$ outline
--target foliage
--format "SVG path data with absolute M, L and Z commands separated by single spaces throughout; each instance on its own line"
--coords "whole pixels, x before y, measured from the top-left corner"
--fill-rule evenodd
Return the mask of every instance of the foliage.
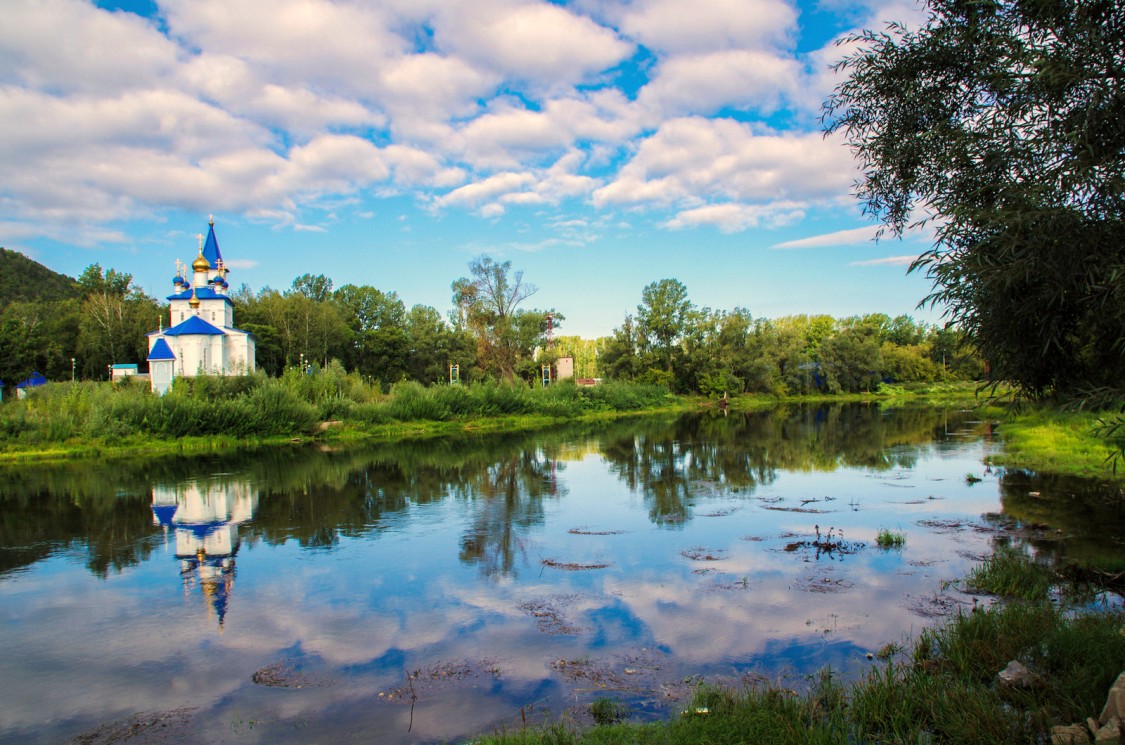
M 115 364 L 147 359 L 148 345 L 145 335 L 160 323 L 161 311 L 155 299 L 148 296 L 134 284 L 131 275 L 111 269 L 104 270 L 96 263 L 87 268 L 77 281 L 85 296 L 78 317 L 78 333 L 74 356 L 81 362 L 83 377 L 99 378 L 104 374 L 108 376 L 107 366 Z
M 143 382 L 105 383 L 53 383 L 33 391 L 25 400 L 9 402 L 0 411 L 0 447 L 23 449 L 73 441 L 113 443 L 129 437 L 170 438 L 223 435 L 241 439 L 311 435 L 320 421 L 343 420 L 366 424 L 464 419 L 517 415 L 567 418 L 599 412 L 651 409 L 668 403 L 666 388 L 619 383 L 587 388 L 565 382 L 542 389 L 488 381 L 477 384 L 425 386 L 413 381 L 397 383 L 386 397 L 355 373 L 348 373 L 337 360 L 323 369 L 314 364 L 309 370 L 289 369 L 278 379 L 259 373 L 249 376 L 206 376 L 177 378 L 166 396 L 153 395 Z
M 57 301 L 76 300 L 82 295 L 76 281 L 70 277 L 55 272 L 18 252 L 0 247 L 0 310 L 11 303 L 36 301 L 52 303 Z
M 914 221 L 934 225 L 935 246 L 915 262 L 935 283 L 927 302 L 947 307 L 950 320 L 965 330 L 989 364 L 992 381 L 1012 381 L 1026 396 L 1082 395 L 1091 388 L 1106 387 L 1125 397 L 1125 249 L 1119 239 L 1125 219 L 1125 117 L 1125 6 L 1117 0 L 983 0 L 928 0 L 929 20 L 918 30 L 893 25 L 884 32 L 865 31 L 846 40 L 854 51 L 837 66 L 849 75 L 824 106 L 826 131 L 843 133 L 864 173 L 856 194 L 893 234 L 901 234 Z
M 900 383 L 928 383 L 958 379 L 975 379 L 983 367 L 970 344 L 962 344 L 958 330 L 917 323 L 908 316 L 890 317 L 879 313 L 840 319 L 825 315 L 754 319 L 748 310 L 717 311 L 692 305 L 682 284 L 669 279 L 647 285 L 636 316 L 629 315 L 600 348 L 598 362 L 600 377 L 664 385 L 680 393 L 698 392 L 713 397 L 751 393 L 778 395 L 873 392 L 884 380 Z
M 469 265 L 471 278 L 462 277 L 452 283 L 453 302 L 458 314 L 459 323 L 476 338 L 478 362 L 485 372 L 508 382 L 514 382 L 518 371 L 528 372 L 533 350 L 540 345 L 546 331 L 546 312 L 519 310 L 519 305 L 538 290 L 535 286 L 524 282 L 522 271 L 511 272 L 511 261 L 497 262 L 487 255 L 473 260 Z M 562 319 L 561 315 L 553 314 L 557 321 Z

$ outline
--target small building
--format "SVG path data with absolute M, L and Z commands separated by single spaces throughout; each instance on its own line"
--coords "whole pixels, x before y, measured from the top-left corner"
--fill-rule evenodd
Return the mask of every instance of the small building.
M 560 381 L 570 379 L 574 377 L 574 357 L 568 356 L 559 358 L 556 363 L 556 380 Z
M 128 377 L 138 375 L 138 364 L 113 364 L 111 367 L 111 379 L 115 382 L 121 381 Z
M 199 235 L 199 254 L 190 266 L 176 260 L 177 274 L 172 278 L 174 293 L 169 296 L 169 327 L 149 333 L 149 352 L 150 386 L 153 391 L 162 394 L 167 391 L 176 377 L 192 377 L 202 375 L 250 375 L 256 370 L 256 340 L 252 334 L 233 327 L 233 301 L 228 297 L 229 284 L 226 279 L 230 272 L 224 261 L 216 237 L 212 218 L 207 236 Z
M 16 389 L 17 400 L 21 400 L 26 396 L 28 391 L 32 388 L 39 387 L 45 385 L 48 381 L 43 375 L 36 371 L 31 374 L 29 378 L 17 384 Z

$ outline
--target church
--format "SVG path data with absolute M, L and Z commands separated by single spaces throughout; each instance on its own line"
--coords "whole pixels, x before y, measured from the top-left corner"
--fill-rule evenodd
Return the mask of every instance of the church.
M 202 375 L 248 375 L 255 371 L 256 348 L 254 335 L 233 327 L 233 303 L 228 295 L 229 285 L 226 279 L 230 272 L 223 260 L 215 234 L 214 222 L 211 218 L 207 237 L 199 236 L 199 254 L 190 266 L 176 260 L 177 273 L 173 278 L 173 294 L 169 296 L 169 327 L 148 333 L 150 385 L 153 391 L 163 395 L 176 377 L 192 377 Z

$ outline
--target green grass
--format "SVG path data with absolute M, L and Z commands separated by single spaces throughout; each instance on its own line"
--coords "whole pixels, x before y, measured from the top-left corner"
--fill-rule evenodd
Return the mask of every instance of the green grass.
M 1114 473 L 1114 456 L 1120 454 L 1125 445 L 1121 432 L 1108 437 L 1098 431 L 1103 426 L 1105 414 L 1087 411 L 1065 412 L 1054 409 L 1027 410 L 1001 418 L 997 430 L 1003 443 L 1002 451 L 988 458 L 992 464 L 1042 471 L 1106 478 L 1125 478 L 1125 469 L 1119 464 Z
M 156 396 L 140 383 L 59 383 L 46 385 L 23 400 L 5 402 L 0 408 L 0 461 L 162 453 L 170 447 L 186 452 L 185 443 L 194 440 L 205 449 L 208 439 L 233 447 L 271 442 L 317 438 L 340 443 L 392 438 L 436 436 L 469 430 L 517 430 L 548 426 L 556 422 L 687 407 L 691 404 L 671 397 L 662 387 L 612 382 L 588 389 L 562 383 L 544 389 L 494 383 L 424 387 L 415 383 L 396 384 L 388 396 L 335 363 L 310 375 L 288 370 L 280 379 L 258 374 L 252 376 L 179 378 L 165 396 Z M 335 425 L 323 432 L 320 423 L 330 421 Z
M 880 529 L 876 536 L 876 544 L 882 548 L 900 548 L 904 546 L 906 542 L 906 537 L 904 533 L 900 532 L 892 531 L 888 529 Z
M 781 743 L 1042 743 L 1054 724 L 1080 722 L 1100 711 L 1110 685 L 1125 666 L 1125 615 L 1118 611 L 1093 611 L 1047 600 L 1048 592 L 1036 590 L 1018 595 L 1025 598 L 972 609 L 920 634 L 909 654 L 896 644 L 867 675 L 852 683 L 841 682 L 826 669 L 800 693 L 771 686 L 738 689 L 701 687 L 686 712 L 667 721 L 644 724 L 612 724 L 584 730 L 565 721 L 507 731 L 502 728 L 473 742 L 500 745 L 598 745 L 612 743 L 694 744 Z M 1008 552 L 974 572 L 970 581 L 989 583 L 989 577 L 1020 576 L 1056 577 L 1017 552 Z M 1009 690 L 997 685 L 996 674 L 1012 660 L 1019 660 L 1037 676 L 1040 684 L 1024 690 Z
M 1045 600 L 1055 579 L 1054 572 L 1047 567 L 1032 561 L 1023 553 L 1010 547 L 1001 546 L 997 548 L 992 557 L 974 568 L 965 582 L 972 591 L 993 595 L 1030 601 Z
M 628 716 L 628 707 L 617 699 L 601 698 L 597 698 L 590 706 L 590 712 L 595 722 L 599 725 L 608 725 L 617 723 L 624 719 Z

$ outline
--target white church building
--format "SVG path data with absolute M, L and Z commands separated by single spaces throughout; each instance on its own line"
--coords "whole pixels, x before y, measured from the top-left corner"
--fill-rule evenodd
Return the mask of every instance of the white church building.
M 170 317 L 169 327 L 148 333 L 150 383 L 153 391 L 162 394 L 168 390 L 176 377 L 192 377 L 202 375 L 246 375 L 255 372 L 256 347 L 254 335 L 233 326 L 233 302 L 228 296 L 229 285 L 226 278 L 230 272 L 223 260 L 216 237 L 212 218 L 206 238 L 199 236 L 199 254 L 190 266 L 176 260 L 177 273 L 173 278 L 174 293 L 168 297 Z

